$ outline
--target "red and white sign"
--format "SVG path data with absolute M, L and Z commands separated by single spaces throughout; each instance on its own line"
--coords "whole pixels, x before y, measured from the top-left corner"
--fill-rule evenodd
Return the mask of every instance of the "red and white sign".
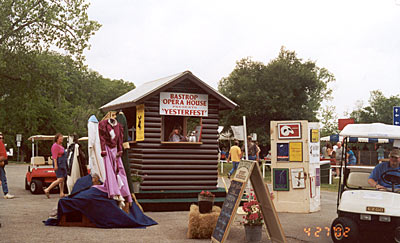
M 160 92 L 160 115 L 185 116 L 189 116 L 208 117 L 208 94 L 194 94 L 184 93 L 164 92 Z
M 278 132 L 279 130 L 278 138 L 281 139 L 297 139 L 301 138 L 301 124 L 299 123 L 281 123 L 283 124 L 278 124 Z

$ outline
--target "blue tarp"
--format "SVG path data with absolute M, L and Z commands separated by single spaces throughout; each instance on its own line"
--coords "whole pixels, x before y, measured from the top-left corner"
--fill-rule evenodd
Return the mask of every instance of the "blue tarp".
M 137 205 L 133 203 L 129 214 L 128 214 L 119 208 L 116 201 L 108 198 L 107 193 L 101 191 L 91 186 L 91 177 L 89 175 L 78 179 L 70 196 L 59 200 L 58 205 L 58 211 L 57 220 L 48 220 L 44 223 L 47 225 L 57 225 L 63 214 L 80 212 L 99 228 L 144 228 L 147 226 L 155 225 L 158 223 L 144 214 Z

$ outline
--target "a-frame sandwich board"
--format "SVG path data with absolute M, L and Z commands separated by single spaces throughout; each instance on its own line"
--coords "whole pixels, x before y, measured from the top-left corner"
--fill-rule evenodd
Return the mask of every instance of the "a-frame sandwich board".
M 270 195 L 269 189 L 265 184 L 257 161 L 241 161 L 238 167 L 236 174 L 232 180 L 218 219 L 211 238 L 211 242 L 216 243 L 223 243 L 226 239 L 229 233 L 230 227 L 235 218 L 237 209 L 240 203 L 245 188 L 249 178 L 251 182 L 258 202 L 259 202 L 268 233 L 273 243 L 274 242 L 285 243 L 287 242 L 281 225 Z

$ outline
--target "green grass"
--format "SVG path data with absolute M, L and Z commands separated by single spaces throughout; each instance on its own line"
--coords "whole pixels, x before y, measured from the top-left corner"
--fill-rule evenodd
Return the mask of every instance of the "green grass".
M 228 172 L 232 169 L 232 163 L 223 163 L 223 173 L 221 173 L 221 165 L 219 162 L 218 167 L 218 175 L 221 176 L 227 177 Z M 264 182 L 269 183 L 271 183 L 271 171 L 266 166 Z M 262 172 L 262 167 L 261 169 L 261 174 Z
M 332 184 L 321 184 L 321 190 L 326 191 L 336 192 L 338 191 L 339 179 L 333 179 Z

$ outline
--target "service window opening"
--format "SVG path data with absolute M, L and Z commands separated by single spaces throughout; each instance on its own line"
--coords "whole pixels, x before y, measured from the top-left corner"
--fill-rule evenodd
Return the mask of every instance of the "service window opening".
M 200 142 L 201 140 L 202 118 L 198 117 L 194 117 L 172 116 L 163 116 L 163 128 L 162 126 L 163 135 L 162 139 L 166 142 Z

